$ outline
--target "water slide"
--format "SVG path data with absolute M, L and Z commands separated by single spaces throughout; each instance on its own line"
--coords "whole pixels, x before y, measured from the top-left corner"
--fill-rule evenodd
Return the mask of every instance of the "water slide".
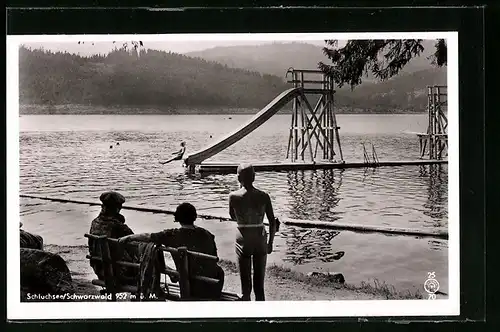
M 185 165 L 196 165 L 222 151 L 235 143 L 255 130 L 275 114 L 291 100 L 301 93 L 302 88 L 292 88 L 285 91 L 279 95 L 249 121 L 233 132 L 220 139 L 220 140 L 201 150 L 191 154 L 185 159 Z

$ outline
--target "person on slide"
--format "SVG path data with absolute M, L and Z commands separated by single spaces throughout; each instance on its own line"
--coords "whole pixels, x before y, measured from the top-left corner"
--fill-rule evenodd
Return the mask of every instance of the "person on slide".
M 176 156 L 166 161 L 162 162 L 159 163 L 164 164 L 166 164 L 176 160 L 182 160 L 182 158 L 185 152 L 186 148 L 185 146 L 186 144 L 185 142 L 181 142 L 181 148 L 182 149 L 172 154 Z

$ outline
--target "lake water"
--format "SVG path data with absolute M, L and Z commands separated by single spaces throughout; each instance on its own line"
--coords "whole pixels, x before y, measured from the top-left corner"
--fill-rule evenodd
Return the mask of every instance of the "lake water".
M 188 201 L 194 204 L 200 213 L 227 214 L 227 199 L 229 192 L 239 187 L 235 175 L 187 175 L 179 162 L 163 165 L 158 164 L 178 148 L 179 141 L 186 140 L 188 154 L 223 136 L 253 116 L 246 115 L 21 115 L 20 120 L 20 193 L 98 201 L 101 191 L 118 190 L 126 196 L 128 204 L 174 209 L 179 202 Z M 256 186 L 270 193 L 277 216 L 324 221 L 421 229 L 448 230 L 448 169 L 445 165 L 289 172 L 265 172 L 257 174 Z M 283 226 L 275 242 L 275 251 L 269 258 L 269 262 L 284 265 L 302 272 L 317 271 L 334 271 L 343 273 L 347 282 L 356 283 L 376 278 L 403 290 L 417 288 L 422 291 L 428 271 L 435 271 L 443 292 L 448 292 L 448 241 L 425 238 L 317 230 Z M 418 140 L 414 132 L 426 131 L 427 116 L 423 114 L 411 115 L 337 115 L 345 161 L 363 161 L 362 143 L 373 143 L 380 160 L 406 160 L 418 158 Z M 21 219 L 26 230 L 43 235 L 47 244 L 77 245 L 86 243 L 83 234 L 88 231 L 91 220 L 97 215 L 99 207 L 56 203 L 31 199 L 21 199 Z M 278 114 L 244 139 L 214 157 L 209 161 L 284 161 L 286 153 L 290 115 Z M 220 257 L 234 260 L 234 223 L 198 220 L 199 225 L 215 233 Z M 155 231 L 175 226 L 169 216 L 124 210 L 127 222 L 135 232 Z M 345 251 L 345 257 L 334 262 L 330 256 L 337 251 Z

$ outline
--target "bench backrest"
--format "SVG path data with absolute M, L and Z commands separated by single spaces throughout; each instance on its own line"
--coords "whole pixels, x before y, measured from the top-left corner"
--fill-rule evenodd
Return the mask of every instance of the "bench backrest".
M 138 287 L 129 285 L 120 284 L 120 279 L 116 277 L 120 266 L 128 267 L 136 269 L 139 276 L 140 263 L 120 261 L 116 259 L 115 251 L 118 246 L 122 246 L 117 239 L 109 238 L 105 236 L 98 236 L 89 234 L 85 234 L 86 238 L 92 239 L 97 242 L 100 249 L 100 255 L 87 255 L 87 258 L 92 261 L 98 261 L 102 262 L 106 291 L 112 294 L 112 300 L 116 301 L 116 293 L 121 292 L 127 292 L 136 294 L 136 298 L 140 299 Z M 187 299 L 191 298 L 190 280 L 199 280 L 211 284 L 217 284 L 220 280 L 201 275 L 190 275 L 190 263 L 195 256 L 199 260 L 209 260 L 218 262 L 219 257 L 191 251 L 184 247 L 175 248 L 161 246 L 161 251 L 170 253 L 174 260 L 181 263 L 174 269 L 170 268 L 165 265 L 165 269 L 160 272 L 178 280 L 179 281 L 180 299 Z M 138 243 L 126 243 L 125 246 L 138 246 Z M 163 253 L 158 259 L 164 260 Z

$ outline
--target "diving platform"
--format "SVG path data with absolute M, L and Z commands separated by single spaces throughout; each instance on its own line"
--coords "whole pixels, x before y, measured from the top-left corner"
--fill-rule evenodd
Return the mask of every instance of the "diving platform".
M 428 112 L 428 125 L 427 132 L 423 133 L 418 133 L 420 155 L 421 159 L 427 155 L 429 159 L 442 159 L 443 156 L 447 155 L 448 147 L 448 135 L 447 130 L 448 126 L 447 111 L 447 86 L 439 86 L 428 86 L 428 104 L 427 108 Z
M 206 160 L 228 148 L 248 135 L 262 125 L 274 115 L 291 103 L 292 118 L 288 129 L 289 133 L 286 157 L 284 162 L 263 162 L 253 163 L 255 171 L 287 171 L 329 169 L 366 168 L 447 164 L 444 158 L 447 152 L 448 143 L 447 138 L 447 119 L 445 113 L 446 102 L 444 98 L 446 86 L 436 86 L 428 87 L 428 98 L 429 124 L 427 132 L 418 134 L 420 146 L 420 159 L 414 160 L 379 161 L 374 145 L 371 143 L 371 156 L 362 142 L 364 162 L 346 162 L 343 155 L 338 124 L 334 107 L 335 91 L 333 78 L 318 70 L 306 70 L 290 68 L 284 77 L 292 76 L 286 81 L 294 86 L 285 90 L 250 119 L 236 128 L 230 133 L 198 151 L 192 153 L 184 159 L 184 164 L 190 173 L 198 172 L 203 173 L 236 173 L 239 162 L 207 162 Z M 424 159 L 428 151 L 429 159 Z
M 292 75 L 288 83 L 292 83 L 293 87 L 284 91 L 250 119 L 232 132 L 206 147 L 187 156 L 183 162 L 191 173 L 206 160 L 234 144 L 258 128 L 292 101 L 292 117 L 289 129 L 289 135 L 286 159 L 292 162 L 302 161 L 301 166 L 305 161 L 313 165 L 316 159 L 325 160 L 330 163 L 337 159 L 344 161 L 340 145 L 339 128 L 334 111 L 334 84 L 333 79 L 322 72 L 317 70 L 297 70 L 290 68 L 285 76 Z M 333 150 L 337 144 L 339 155 Z M 312 103 L 313 99 L 309 100 L 314 95 L 317 103 Z M 309 80 L 305 75 L 311 76 Z
M 448 160 L 425 160 L 420 159 L 416 160 L 394 161 L 364 162 L 305 162 L 301 163 L 295 162 L 280 163 L 282 162 L 258 163 L 252 163 L 253 167 L 256 172 L 273 171 L 291 171 L 306 170 L 329 169 L 371 168 L 379 167 L 412 166 L 417 166 L 443 164 L 447 164 Z M 218 174 L 235 174 L 239 163 L 213 162 L 203 162 L 198 167 L 198 171 L 203 174 L 217 173 Z

